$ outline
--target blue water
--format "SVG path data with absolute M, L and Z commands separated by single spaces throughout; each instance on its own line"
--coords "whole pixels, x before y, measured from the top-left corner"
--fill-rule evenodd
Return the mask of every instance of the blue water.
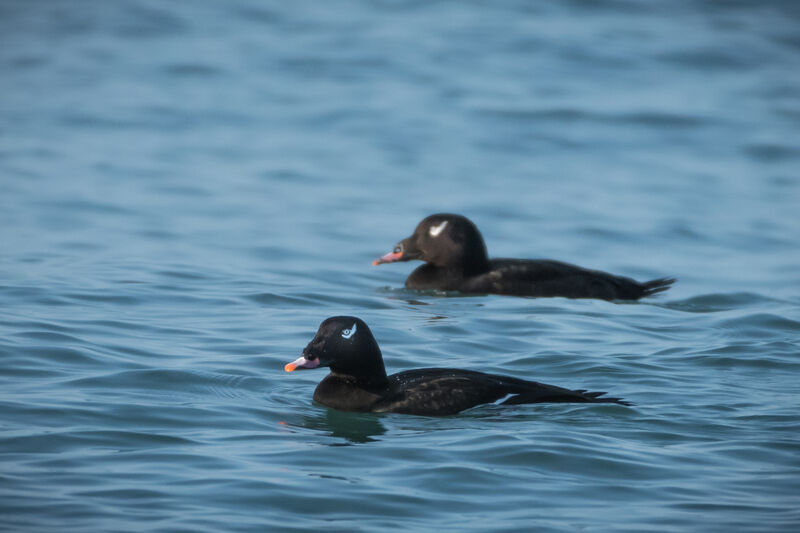
M 9 531 L 545 531 L 798 531 L 800 524 L 800 9 L 794 1 L 343 2 L 79 1 L 0 2 L 0 530 Z M 391 372 L 425 366 L 449 366 L 503 373 L 573 388 L 608 391 L 636 404 L 485 406 L 448 418 L 340 413 L 312 403 L 313 388 L 326 372 L 285 373 L 323 319 L 336 314 L 360 315 L 374 331 Z M 632 304 L 579 300 L 421 294 L 402 289 L 412 264 L 369 266 L 429 213 L 460 212 L 477 222 L 492 256 L 554 258 L 642 279 L 674 275 L 679 282 L 663 296 Z

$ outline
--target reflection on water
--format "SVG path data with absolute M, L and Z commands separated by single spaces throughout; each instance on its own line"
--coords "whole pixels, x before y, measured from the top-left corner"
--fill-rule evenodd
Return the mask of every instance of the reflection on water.
M 340 411 L 323 407 L 321 412 L 313 414 L 304 414 L 301 421 L 298 425 L 305 428 L 315 430 L 334 437 L 344 439 L 349 443 L 357 444 L 377 441 L 378 439 L 373 438 L 384 434 L 386 430 L 381 421 L 381 415 L 369 413 L 356 413 Z M 343 443 L 333 443 L 330 445 L 340 445 Z

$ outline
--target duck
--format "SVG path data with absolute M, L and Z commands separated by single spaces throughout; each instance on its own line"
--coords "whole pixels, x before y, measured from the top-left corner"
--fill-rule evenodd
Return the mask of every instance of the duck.
M 373 266 L 403 261 L 420 260 L 425 262 L 409 275 L 405 283 L 405 288 L 418 290 L 456 291 L 468 294 L 495 294 L 534 297 L 548 297 L 583 298 L 607 300 L 635 300 L 666 291 L 675 282 L 675 278 L 667 277 L 640 282 L 630 278 L 550 259 L 529 259 L 489 258 L 484 240 L 476 225 L 465 216 L 448 213 L 428 215 L 417 226 L 412 235 L 398 242 L 392 251 L 373 261 Z
M 327 367 L 331 371 L 316 387 L 313 398 L 317 403 L 336 410 L 356 412 L 389 413 L 424 416 L 449 416 L 483 404 L 512 405 L 539 403 L 601 403 L 627 405 L 632 404 L 618 398 L 604 397 L 605 393 L 569 389 L 510 376 L 450 368 L 426 368 L 410 370 L 387 375 L 381 351 L 377 342 L 366 323 L 359 318 L 351 316 L 334 316 L 323 321 L 299 358 L 283 367 L 286 372 Z

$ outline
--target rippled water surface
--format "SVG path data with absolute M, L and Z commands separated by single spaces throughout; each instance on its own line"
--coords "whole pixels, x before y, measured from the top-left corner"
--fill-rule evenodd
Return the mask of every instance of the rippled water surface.
M 797 2 L 366 2 L 168 2 L 122 0 L 114 2 L 0 1 L 0 531 L 79 531 L 797 531 L 800 527 L 800 13 Z M 449 366 L 504 373 L 568 387 L 608 391 L 636 404 L 484 406 L 447 418 L 340 413 L 312 403 L 313 388 L 326 372 L 284 373 L 325 317 L 354 313 L 372 326 L 391 372 L 424 366 Z M 679 281 L 668 293 L 637 303 L 415 293 L 401 288 L 413 264 L 369 266 L 426 215 L 440 210 L 464 213 L 480 226 L 492 256 L 554 258 L 642 279 L 674 275 Z

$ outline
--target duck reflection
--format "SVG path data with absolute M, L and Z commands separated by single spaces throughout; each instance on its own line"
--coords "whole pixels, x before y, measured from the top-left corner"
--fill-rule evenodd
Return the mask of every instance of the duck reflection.
M 348 412 L 326 408 L 318 414 L 306 414 L 298 425 L 317 431 L 325 432 L 334 437 L 345 439 L 346 443 L 333 443 L 332 445 L 358 444 L 378 441 L 374 437 L 385 434 L 386 430 L 381 421 L 381 415 L 369 413 Z

